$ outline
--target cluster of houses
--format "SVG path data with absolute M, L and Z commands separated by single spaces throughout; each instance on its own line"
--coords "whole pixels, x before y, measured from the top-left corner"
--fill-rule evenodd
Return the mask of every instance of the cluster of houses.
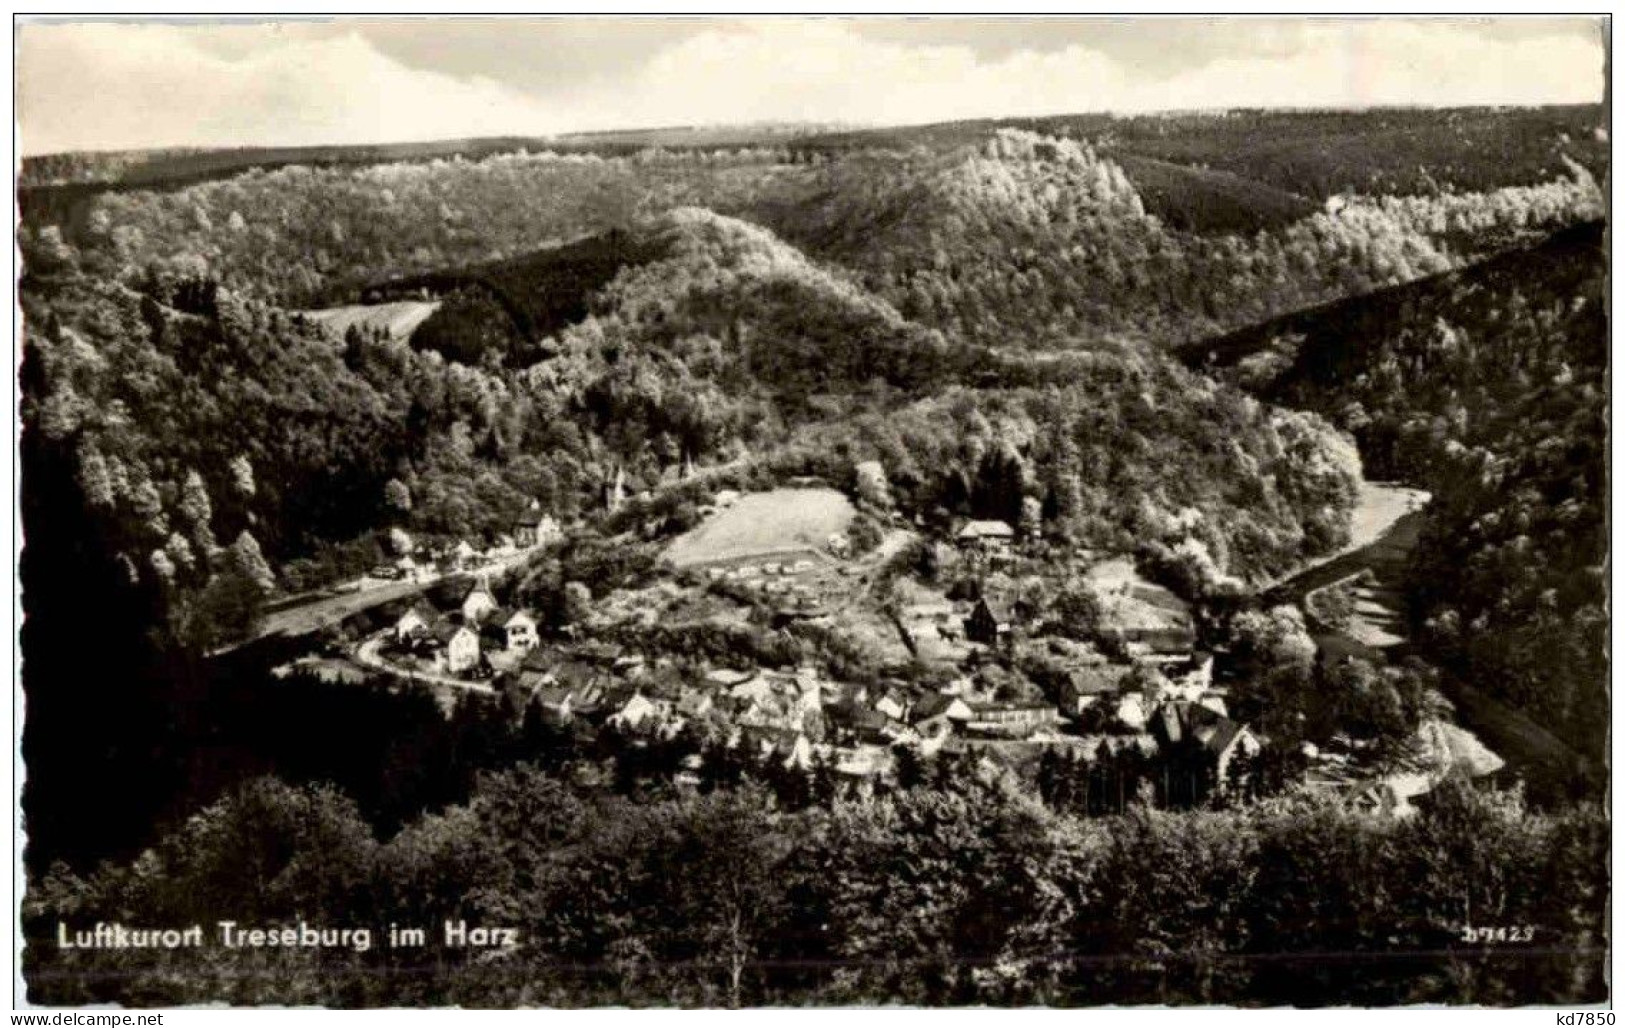
M 1133 746 L 1148 755 L 1193 742 L 1209 751 L 1221 774 L 1238 755 L 1255 755 L 1262 744 L 1248 728 L 1229 719 L 1224 690 L 1214 685 L 1212 656 L 1194 651 L 1195 633 L 1188 611 L 1174 595 L 1141 580 L 1127 584 L 1113 602 L 1134 616 L 1117 619 L 1111 660 L 1089 646 L 1076 645 L 1048 662 L 1061 670 L 1042 700 L 1029 688 L 1017 699 L 963 673 L 932 693 L 896 680 L 876 687 L 833 681 L 812 668 L 782 669 L 686 668 L 595 641 L 540 648 L 536 619 L 527 611 L 501 607 L 483 578 L 406 607 L 384 631 L 383 651 L 446 675 L 477 679 L 500 674 L 501 689 L 554 724 L 670 738 L 688 729 L 791 769 L 809 770 L 817 763 L 866 782 L 893 772 L 897 747 L 911 748 L 924 757 L 1016 743 L 1113 751 Z M 931 634 L 958 655 L 1003 655 L 1016 663 L 1052 641 L 1024 631 L 1037 612 L 1020 601 L 986 593 L 973 602 L 936 600 L 904 608 L 897 625 L 919 645 Z M 746 587 L 791 609 L 818 610 L 819 596 L 807 580 L 829 569 L 802 554 L 743 566 L 707 568 L 708 577 Z M 988 567 L 1013 560 L 1016 532 L 1003 521 L 972 521 L 955 534 L 956 546 Z M 533 547 L 557 538 L 558 524 L 533 511 L 515 529 L 514 544 Z M 481 556 L 463 543 L 448 554 L 461 567 Z
M 1039 605 L 989 582 L 1012 580 L 999 572 L 1017 563 L 1019 534 L 1004 520 L 971 520 L 936 547 L 982 573 L 974 600 L 956 600 L 917 584 L 891 615 L 914 657 L 955 677 L 932 692 L 895 680 L 872 686 L 834 681 L 813 667 L 775 669 L 684 666 L 594 640 L 542 647 L 534 615 L 499 604 L 484 576 L 455 587 L 443 582 L 378 626 L 381 652 L 448 676 L 497 679 L 501 690 L 551 723 L 593 732 L 606 728 L 633 736 L 673 738 L 687 730 L 788 770 L 829 769 L 862 787 L 895 773 L 899 747 L 929 757 L 941 753 L 977 753 L 1017 744 L 1064 749 L 1087 756 L 1133 750 L 1147 757 L 1194 746 L 1207 754 L 1223 784 L 1236 761 L 1259 755 L 1264 741 L 1229 715 L 1226 689 L 1214 681 L 1214 657 L 1196 649 L 1197 635 L 1189 607 L 1170 591 L 1139 578 L 1126 560 L 1095 563 L 1078 554 L 1079 571 L 1095 581 L 1107 612 L 1094 645 L 1046 636 Z M 1430 756 L 1418 767 L 1372 782 L 1339 770 L 1332 755 L 1320 760 L 1307 786 L 1349 796 L 1356 807 L 1401 815 L 1445 774 L 1489 775 L 1503 763 L 1468 734 L 1444 722 L 1431 722 L 1423 734 Z M 709 581 L 741 588 L 790 617 L 817 617 L 853 570 L 810 549 L 703 568 Z M 560 541 L 560 523 L 532 506 L 494 546 L 481 551 L 463 540 L 433 551 L 401 545 L 393 576 L 433 581 L 456 571 L 478 573 L 494 560 Z M 977 667 L 991 659 L 1029 671 L 1044 693 L 1017 679 L 1017 688 L 999 689 Z M 733 506 L 741 494 L 723 489 L 702 514 Z M 849 540 L 837 533 L 824 549 L 839 559 Z M 617 503 L 623 490 L 619 475 L 610 488 Z M 696 755 L 682 773 L 694 779 Z
M 1164 649 L 1136 656 L 1131 663 L 1101 661 L 1069 667 L 1059 690 L 1058 710 L 1072 724 L 1078 747 L 1086 754 L 1095 754 L 1103 744 L 1112 753 L 1131 747 L 1148 756 L 1193 740 L 1209 752 L 1222 781 L 1237 756 L 1253 757 L 1262 749 L 1262 742 L 1250 728 L 1229 718 L 1226 689 L 1213 683 L 1213 654 L 1197 651 Z
M 1182 668 L 1170 665 L 1147 685 L 1128 685 L 1122 666 L 1098 665 L 1070 677 L 1059 701 L 997 699 L 965 677 L 924 695 L 900 682 L 875 687 L 834 681 L 810 666 L 792 670 L 711 668 L 702 672 L 686 671 L 666 660 L 650 661 L 601 644 L 583 644 L 564 650 L 529 651 L 506 680 L 520 706 L 533 705 L 551 723 L 593 729 L 606 726 L 631 735 L 670 738 L 689 730 L 788 769 L 810 770 L 819 761 L 845 778 L 867 783 L 894 773 L 897 746 L 909 747 L 925 758 L 944 752 L 975 752 L 984 746 L 1015 742 L 1081 748 L 1092 757 L 1102 741 L 1113 751 L 1132 745 L 1148 755 L 1192 740 L 1210 753 L 1222 778 L 1237 755 L 1254 756 L 1262 745 L 1250 730 L 1225 716 L 1221 694 L 1211 687 L 1212 656 L 1195 654 Z
M 591 730 L 609 728 L 628 735 L 670 739 L 687 730 L 788 770 L 810 771 L 819 763 L 861 787 L 893 769 L 892 745 L 916 739 L 905 725 L 893 732 L 885 715 L 886 729 L 878 732 L 863 717 L 867 693 L 832 681 L 810 666 L 788 670 L 711 668 L 701 673 L 684 671 L 668 661 L 622 654 L 616 647 L 590 643 L 563 650 L 536 651 L 526 656 L 507 682 L 519 704 L 537 707 L 545 721 Z M 692 779 L 699 758 L 692 758 L 683 775 Z
M 394 528 L 391 534 L 396 554 L 392 562 L 373 569 L 370 577 L 421 583 L 432 582 L 446 575 L 470 571 L 528 550 L 553 544 L 563 539 L 563 528 L 557 520 L 534 505 L 517 519 L 511 531 L 498 536 L 493 544 L 479 549 L 464 538 L 435 547 L 419 546 L 403 531 Z
M 1029 636 L 1041 611 L 1021 596 L 986 590 L 973 603 L 930 600 L 904 606 L 898 622 L 916 655 L 958 661 L 980 650 L 1007 655 L 1018 663 L 1038 652 L 1048 664 L 1061 663 L 1060 683 L 1045 701 L 973 702 L 956 694 L 936 697 L 916 708 L 951 721 L 958 739 L 995 739 L 1046 742 L 1062 739 L 1092 755 L 1103 745 L 1112 752 L 1131 747 L 1148 756 L 1193 741 L 1209 751 L 1222 777 L 1238 755 L 1255 756 L 1263 744 L 1249 728 L 1230 719 L 1225 690 L 1213 682 L 1213 655 L 1196 651 L 1196 630 L 1188 605 L 1170 591 L 1133 575 L 1132 566 L 1108 569 L 1110 585 L 1100 588 L 1111 622 L 1102 631 L 1110 645 L 1110 659 L 1093 647 L 1049 647 L 1044 639 Z M 952 536 L 959 553 L 990 570 L 1015 561 L 1017 532 L 1004 521 L 968 521 Z
M 528 612 L 499 605 L 485 580 L 481 578 L 455 594 L 455 606 L 445 611 L 422 597 L 397 617 L 387 632 L 391 651 L 416 658 L 443 674 L 456 676 L 492 670 L 492 656 L 515 661 L 537 646 L 539 639 L 536 620 Z

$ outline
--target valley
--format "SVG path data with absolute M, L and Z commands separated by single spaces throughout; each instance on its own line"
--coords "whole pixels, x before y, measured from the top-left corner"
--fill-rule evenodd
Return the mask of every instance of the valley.
M 302 150 L 56 156 L 24 167 L 21 509 L 29 930 L 126 908 L 197 920 L 205 896 L 251 924 L 327 914 L 515 924 L 528 944 L 494 956 L 268 954 L 263 968 L 325 1003 L 594 1004 L 1033 1004 L 1570 1003 L 1599 994 L 1606 903 L 1608 346 L 1604 109 L 1583 106 L 1014 118 L 856 131 L 766 126 Z M 173 975 L 161 954 L 81 993 L 58 953 L 33 952 L 31 988 L 62 1001 L 123 1000 L 131 980 L 166 1002 L 267 997 L 255 977 Z M 1460 943 L 1463 925 L 1538 923 L 1548 949 L 1492 950 Z M 241 885 L 238 851 L 259 852 L 254 890 Z

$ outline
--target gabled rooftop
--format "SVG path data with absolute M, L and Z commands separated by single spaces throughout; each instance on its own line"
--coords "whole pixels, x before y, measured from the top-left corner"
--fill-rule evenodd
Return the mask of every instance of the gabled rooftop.
M 1001 520 L 973 520 L 966 523 L 956 534 L 956 538 L 960 540 L 999 539 L 1013 539 L 1016 531 L 1006 522 Z

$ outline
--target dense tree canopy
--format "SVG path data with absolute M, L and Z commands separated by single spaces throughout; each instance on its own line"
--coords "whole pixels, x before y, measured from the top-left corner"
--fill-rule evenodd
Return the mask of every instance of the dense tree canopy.
M 1600 758 L 1605 747 L 1607 662 L 1606 561 L 1607 275 L 1600 224 L 1563 233 L 1541 246 L 1428 282 L 1256 328 L 1191 350 L 1192 358 L 1231 366 L 1236 379 L 1277 402 L 1318 409 L 1356 435 L 1373 475 L 1417 482 L 1435 493 L 1427 534 L 1415 551 L 1413 615 L 1428 648 L 1464 679 L 1544 721 L 1591 758 Z
M 25 957 L 34 1003 L 300 1002 L 337 1005 L 832 1004 L 1110 1004 L 1579 1003 L 1604 995 L 1607 828 L 1600 814 L 1530 815 L 1515 798 L 1447 788 L 1413 821 L 1377 822 L 1324 805 L 1284 802 L 1240 812 L 1169 815 L 1142 808 L 1102 823 L 1057 815 L 995 783 L 921 787 L 880 800 L 787 813 L 751 789 L 644 803 L 584 796 L 530 765 L 483 777 L 471 798 L 379 841 L 344 798 L 327 789 L 256 780 L 198 813 L 138 860 L 79 876 L 60 868 L 42 880 L 23 907 L 28 939 L 51 937 L 59 919 L 77 928 L 133 910 L 160 924 L 201 924 L 212 937 L 224 909 L 256 927 L 306 923 L 371 927 L 373 948 L 79 952 L 30 945 Z M 445 920 L 517 929 L 518 946 L 484 953 L 443 945 Z M 1463 942 L 1464 925 L 1528 925 L 1533 944 L 1490 947 Z M 391 950 L 382 935 L 389 924 L 428 926 L 427 947 Z

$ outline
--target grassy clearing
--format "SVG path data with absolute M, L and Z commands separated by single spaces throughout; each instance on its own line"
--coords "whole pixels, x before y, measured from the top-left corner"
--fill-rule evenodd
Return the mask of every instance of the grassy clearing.
M 440 307 L 440 301 L 398 301 L 380 304 L 344 306 L 303 312 L 305 316 L 321 324 L 341 340 L 351 326 L 385 329 L 394 339 L 406 339 L 431 315 Z
M 845 495 L 830 489 L 779 489 L 747 495 L 675 540 L 664 556 L 679 568 L 825 550 L 830 535 L 846 531 L 855 516 L 855 509 Z

